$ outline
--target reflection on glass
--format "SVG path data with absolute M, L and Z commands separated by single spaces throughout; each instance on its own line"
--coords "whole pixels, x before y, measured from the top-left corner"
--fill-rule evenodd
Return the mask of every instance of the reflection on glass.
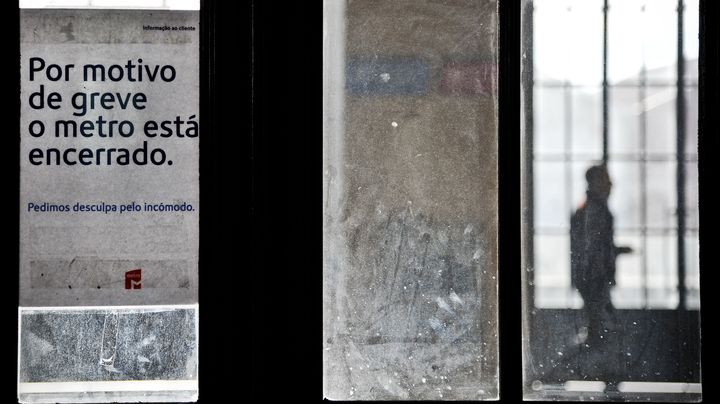
M 699 40 L 699 0 L 684 0 L 683 43 L 684 55 L 686 62 L 685 78 L 688 84 L 697 84 L 698 76 Z
M 687 305 L 688 309 L 697 310 L 700 308 L 700 284 L 699 261 L 699 240 L 697 232 L 691 231 L 685 236 L 686 254 L 686 285 L 688 290 L 687 299 Z
M 642 208 L 642 194 L 640 164 L 633 162 L 618 162 L 610 161 L 608 164 L 611 177 L 614 183 L 613 190 L 613 194 L 609 201 L 610 207 L 615 216 L 615 227 L 619 229 L 637 229 L 641 226 L 643 221 Z
M 596 135 L 602 132 L 602 93 L 600 88 L 596 87 L 584 87 L 576 89 L 573 93 L 572 115 L 572 149 L 574 153 L 596 156 L 602 155 L 602 138 Z
M 610 0 L 608 6 L 608 48 L 611 53 L 608 56 L 608 78 L 611 84 L 623 83 L 627 84 L 639 82 L 639 75 L 643 65 L 643 37 L 639 29 L 639 24 L 643 19 L 641 0 Z M 671 45 L 666 48 L 672 49 Z
M 616 245 L 614 238 L 614 218 L 608 206 L 608 200 L 613 185 L 606 164 L 592 166 L 586 170 L 585 176 L 587 183 L 586 197 L 584 201 L 573 214 L 571 219 L 570 238 L 571 273 L 572 285 L 581 295 L 588 324 L 586 328 L 588 345 L 596 346 L 607 341 L 606 329 L 612 328 L 617 316 L 614 311 L 614 307 L 610 300 L 610 292 L 616 281 L 616 260 L 619 255 L 631 253 L 633 247 Z
M 650 162 L 645 164 L 645 198 L 647 199 L 645 213 L 645 218 L 644 222 L 646 227 L 655 229 L 670 230 L 677 228 L 677 193 L 676 189 L 668 184 L 668 179 L 674 179 L 677 171 L 676 162 Z M 673 244 L 672 248 L 675 249 Z
M 686 225 L 688 230 L 692 230 L 697 231 L 699 224 L 699 199 L 698 190 L 696 185 L 698 182 L 698 166 L 697 162 L 690 162 L 685 164 L 686 181 L 685 194 Z
M 608 31 L 609 48 L 612 52 L 608 58 L 608 74 L 610 82 L 614 84 L 630 84 L 645 80 L 655 83 L 670 84 L 674 82 L 676 75 L 675 63 L 677 55 L 674 51 L 677 43 L 677 32 L 666 28 L 677 25 L 677 16 L 675 12 L 677 1 L 617 0 L 609 0 Z M 642 77 L 641 72 L 646 71 L 646 77 Z
M 537 18 L 534 24 L 534 34 L 535 46 L 533 50 L 535 58 L 534 65 L 535 79 L 544 82 L 561 82 L 565 79 L 568 68 L 569 53 L 567 49 L 568 37 L 562 29 L 554 29 L 558 25 L 564 26 L 568 24 L 570 20 L 564 1 L 548 1 L 542 4 L 535 4 L 535 14 L 545 18 Z
M 612 154 L 633 154 L 639 152 L 641 145 L 640 131 L 641 125 L 641 114 L 640 96 L 636 88 L 616 87 L 610 87 L 608 91 L 609 93 L 609 121 L 610 128 L 608 136 L 609 138 L 609 152 Z
M 587 189 L 586 172 L 589 167 L 590 167 L 599 163 L 600 159 L 595 160 L 588 160 L 574 161 L 571 165 L 567 165 L 566 168 L 572 170 L 572 189 L 569 197 L 571 202 L 570 209 L 564 212 L 568 220 L 572 214 L 585 202 Z
M 686 126 L 685 151 L 686 155 L 686 159 L 697 159 L 698 151 L 698 90 L 696 86 L 693 86 L 685 89 L 686 115 L 687 113 Z M 697 68 L 693 70 L 697 72 Z
M 602 45 L 602 35 L 603 29 L 601 16 L 602 10 L 602 0 L 588 0 L 581 2 L 566 1 L 568 11 L 569 23 L 564 32 L 578 33 L 574 35 L 565 35 L 568 42 L 567 50 L 570 54 L 566 80 L 575 84 L 599 85 L 602 81 L 602 54 L 600 50 Z M 559 27 L 555 26 L 555 31 Z
M 642 51 L 643 63 L 649 83 L 660 84 L 674 84 L 677 76 L 676 62 L 677 54 L 675 50 L 677 42 L 677 29 L 668 29 L 668 27 L 677 27 L 677 16 L 676 9 L 678 5 L 677 0 L 640 0 L 641 18 L 639 22 L 640 26 L 635 25 L 642 37 Z M 621 1 L 615 0 L 616 4 Z
M 644 294 L 645 307 L 656 309 L 672 309 L 676 308 L 678 304 L 677 281 L 677 238 L 674 233 L 657 235 L 648 235 L 646 238 L 646 256 L 647 261 L 643 292 Z
M 536 41 L 535 54 L 535 66 L 537 80 L 548 82 L 558 82 L 569 81 L 577 84 L 598 85 L 602 82 L 602 19 L 597 17 L 602 13 L 602 0 L 588 0 L 581 2 L 576 2 L 565 0 L 547 1 L 537 4 L 535 12 L 546 18 L 538 18 L 534 29 Z M 570 31 L 578 33 L 576 35 L 565 35 Z
M 536 176 L 535 180 L 539 186 L 548 191 L 542 193 L 543 197 L 537 200 L 537 218 L 536 224 L 540 228 L 550 227 L 555 228 L 566 228 L 568 224 L 568 219 L 567 215 L 568 209 L 565 205 L 565 185 L 563 181 L 564 172 L 562 163 L 549 162 L 551 163 L 538 163 L 536 166 Z
M 677 90 L 673 87 L 647 88 L 639 107 L 644 115 L 645 134 L 646 152 L 649 154 L 661 154 L 672 157 L 677 148 L 677 141 L 675 136 L 676 130 L 676 98 Z
M 561 308 L 572 306 L 574 294 L 570 288 L 571 278 L 570 280 L 569 261 L 565 258 L 569 253 L 569 241 L 566 237 L 559 235 L 537 234 L 535 238 L 535 246 L 537 251 L 536 260 L 537 266 L 535 288 L 535 304 L 540 307 L 549 308 Z
M 624 245 L 633 246 L 634 250 L 632 254 L 624 254 L 617 257 L 616 266 L 615 287 L 611 290 L 613 306 L 619 309 L 635 309 L 644 307 L 643 295 L 640 291 L 643 284 L 643 263 L 645 254 L 645 250 L 642 241 L 642 237 L 633 231 L 628 231 L 616 230 L 615 241 L 618 245 Z
M 535 149 L 538 153 L 547 154 L 562 154 L 564 147 L 564 122 L 563 118 L 564 112 L 564 96 L 562 88 L 540 88 L 535 94 L 534 100 L 535 104 L 534 108 L 538 111 L 542 111 L 535 120 L 535 132 L 537 136 L 535 139 Z
M 523 208 L 533 210 L 532 223 L 524 223 L 528 235 L 524 249 L 525 296 L 524 337 L 525 399 L 538 400 L 655 401 L 697 401 L 701 396 L 699 353 L 699 297 L 697 175 L 697 83 L 676 80 L 677 76 L 697 78 L 697 1 L 659 0 L 614 0 L 586 2 L 581 0 L 525 0 L 523 35 L 533 38 L 524 46 L 533 46 L 534 80 L 524 82 L 524 94 L 532 93 L 536 100 L 531 109 L 526 103 L 523 114 L 533 117 L 534 126 L 523 127 L 523 144 L 533 144 L 530 169 L 533 180 L 524 182 Z M 678 62 L 678 32 L 683 32 L 684 64 Z M 592 81 L 605 68 L 608 83 Z M 678 9 L 687 11 L 679 24 Z M 578 55 L 583 55 L 583 63 L 573 64 Z M 576 39 L 586 47 L 578 51 Z

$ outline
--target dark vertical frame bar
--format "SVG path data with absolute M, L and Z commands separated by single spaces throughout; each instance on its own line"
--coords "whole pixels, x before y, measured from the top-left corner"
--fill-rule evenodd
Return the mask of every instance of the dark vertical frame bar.
M 212 115 L 215 108 L 207 108 L 215 103 L 210 98 L 210 89 L 214 83 L 214 72 L 210 60 L 211 51 L 209 45 L 213 39 L 214 16 L 206 0 L 200 0 L 200 7 L 199 27 L 200 41 L 199 63 L 200 81 L 200 127 L 201 131 L 200 144 L 199 169 L 201 173 L 209 172 L 208 161 L 205 157 L 209 157 L 207 152 L 211 150 L 214 139 L 211 128 L 215 124 Z M 205 236 L 210 232 L 212 226 L 209 219 L 211 215 L 206 215 L 202 208 L 199 213 L 199 236 L 198 267 L 198 303 L 203 302 L 206 289 L 199 286 L 203 284 L 203 266 L 210 264 L 211 256 L 208 243 L 204 243 Z M 199 188 L 199 196 L 201 205 L 207 202 L 211 202 L 211 187 L 200 181 Z M 198 322 L 203 326 L 198 328 L 201 336 L 207 329 L 206 322 Z M 198 379 L 200 392 L 207 387 L 207 382 Z M 204 305 L 199 305 L 198 312 L 198 318 L 202 317 Z M 200 365 L 197 370 L 202 371 Z M 212 352 L 211 348 L 206 352 Z
M 530 320 L 529 316 L 534 306 L 534 237 L 535 233 L 534 210 L 534 51 L 533 35 L 534 5 L 533 0 L 524 0 L 522 7 L 521 51 L 524 56 L 521 65 L 521 82 L 523 109 L 523 145 L 521 166 L 523 170 L 522 188 L 522 221 L 523 230 L 522 249 L 522 273 L 524 277 L 523 286 L 525 291 L 524 296 L 523 315 L 524 331 L 528 338 L 532 331 L 529 325 Z
M 685 65 L 683 43 L 684 35 L 684 0 L 678 0 L 677 13 L 678 22 L 677 49 L 677 85 L 676 108 L 676 126 L 677 132 L 676 136 L 677 144 L 676 156 L 677 164 L 676 170 L 677 192 L 677 263 L 678 289 L 679 297 L 678 310 L 685 310 L 687 295 L 685 279 L 686 271 L 685 255 L 686 214 L 685 197 L 686 176 L 685 167 L 686 115 L 685 92 Z
M 498 276 L 499 333 L 500 393 L 500 400 L 514 402 L 522 400 L 522 381 L 521 316 L 521 244 L 520 170 L 520 66 L 521 44 L 520 40 L 521 14 L 520 0 L 498 0 L 499 26 L 498 107 L 498 161 L 499 183 L 498 214 L 499 223 L 498 230 L 499 245 Z
M 717 287 L 717 268 L 720 263 L 715 234 L 720 225 L 720 212 L 717 208 L 720 203 L 719 193 L 715 192 L 720 161 L 716 155 L 720 147 L 720 114 L 717 113 L 720 108 L 720 47 L 718 40 L 720 33 L 720 26 L 717 22 L 718 2 L 713 0 L 700 0 L 699 25 L 700 34 L 699 73 L 698 148 L 699 200 L 700 284 L 700 306 L 701 318 L 711 318 L 717 304 L 717 300 L 713 288 Z M 717 367 L 713 365 L 718 356 L 717 344 L 712 343 L 720 338 L 717 327 L 707 326 L 701 329 L 701 335 L 704 342 L 701 346 L 701 375 L 707 386 L 703 391 L 703 402 L 716 402 L 720 397 L 720 389 L 712 388 L 709 383 L 717 377 Z
M 2 164 L 6 197 L 2 199 L 3 223 L 6 229 L 6 236 L 2 244 L 5 260 L 4 283 L 9 286 L 2 293 L 3 318 L 7 320 L 6 327 L 10 328 L 13 324 L 17 324 L 19 295 L 19 234 L 20 190 L 20 133 L 24 132 L 20 125 L 20 16 L 18 1 L 11 1 L 2 15 L 2 30 L 7 64 L 3 70 L 6 89 L 3 93 L 3 112 L 6 119 L 7 135 L 4 141 Z M 17 358 L 18 334 L 7 337 L 6 348 L 6 357 Z M 4 377 L 7 387 L 11 380 L 17 380 L 17 361 L 9 360 L 11 364 L 5 367 Z M 17 402 L 16 388 L 5 388 L 2 395 L 5 402 Z
M 607 163 L 609 155 L 609 113 L 608 109 L 609 105 L 608 82 L 608 10 L 609 12 L 608 0 L 604 0 L 603 13 L 603 71 L 602 92 L 603 112 L 602 116 L 603 122 L 603 162 Z
M 241 223 L 224 227 L 222 248 L 224 260 L 219 267 L 210 269 L 227 293 L 227 302 L 232 309 L 225 313 L 226 338 L 234 342 L 224 350 L 223 358 L 236 350 L 238 333 L 227 326 L 228 318 L 235 318 L 248 304 L 255 327 L 251 332 L 251 389 L 258 398 L 270 396 L 281 401 L 290 401 L 299 398 L 322 399 L 322 300 L 323 268 L 322 155 L 323 2 L 294 2 L 282 3 L 254 0 L 251 7 L 245 2 L 217 1 L 217 16 L 225 29 L 218 32 L 218 42 L 224 47 L 217 57 L 219 91 L 223 93 L 218 119 L 223 121 L 220 134 L 228 141 L 221 143 L 223 201 L 215 208 L 244 218 Z M 282 377 L 278 364 L 303 363 L 304 374 L 296 378 Z M 238 190 L 247 192 L 251 188 L 249 197 L 251 209 L 239 211 L 235 204 L 243 202 L 243 196 L 236 196 Z M 239 21 L 240 13 L 231 9 L 242 7 L 251 13 L 252 19 Z M 245 59 L 253 72 L 238 70 L 238 59 Z M 238 363 L 225 360 L 228 376 L 238 373 L 230 368 Z M 252 40 L 251 48 L 238 47 L 238 39 Z M 245 160 L 237 154 L 244 147 L 252 150 Z M 253 121 L 243 118 L 242 112 L 252 109 Z M 248 288 L 252 289 L 252 300 L 239 294 Z M 238 83 L 250 84 L 238 93 Z M 233 382 L 229 382 L 219 390 L 226 392 Z M 252 172 L 252 183 L 247 177 Z
M 198 269 L 199 299 L 199 373 L 207 376 L 199 378 L 199 396 L 202 401 L 219 397 L 215 392 L 227 379 L 223 375 L 228 367 L 222 362 L 214 359 L 225 350 L 227 340 L 221 325 L 222 308 L 227 301 L 223 299 L 223 280 L 218 278 L 214 269 L 222 265 L 225 233 L 220 225 L 221 213 L 218 209 L 210 209 L 222 205 L 220 190 L 221 183 L 220 152 L 221 139 L 218 135 L 219 114 L 218 109 L 218 80 L 222 81 L 218 74 L 216 58 L 218 15 L 217 3 L 209 0 L 200 0 L 200 67 L 200 145 L 199 168 L 200 172 L 199 255 Z

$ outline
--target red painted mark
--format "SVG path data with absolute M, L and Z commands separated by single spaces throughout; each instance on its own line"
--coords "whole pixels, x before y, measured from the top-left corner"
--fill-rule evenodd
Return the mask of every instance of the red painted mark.
M 493 93 L 493 85 L 495 78 L 494 65 L 490 63 L 452 63 L 444 66 L 442 70 L 440 91 L 444 94 L 481 95 L 488 95 Z
M 133 269 L 125 273 L 125 289 L 141 289 L 141 269 Z

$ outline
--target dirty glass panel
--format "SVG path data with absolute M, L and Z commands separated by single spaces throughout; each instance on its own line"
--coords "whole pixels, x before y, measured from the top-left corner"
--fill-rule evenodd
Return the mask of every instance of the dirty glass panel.
M 701 400 L 698 235 L 697 112 L 698 2 L 634 0 L 588 2 L 580 0 L 523 0 L 523 55 L 533 55 L 522 59 L 523 151 L 523 334 L 524 399 L 529 400 L 662 401 L 692 402 Z M 566 38 L 583 38 L 585 62 L 598 64 L 581 75 L 568 61 L 577 53 L 574 41 Z M 598 85 L 583 75 L 600 70 Z
M 150 306 L 89 308 L 42 309 L 24 308 L 20 311 L 19 355 L 24 359 L 19 363 L 18 394 L 21 402 L 115 402 L 131 401 L 152 402 L 174 401 L 197 395 L 197 305 L 191 306 L 168 306 L 164 308 Z
M 324 41 L 324 262 L 324 395 L 331 399 L 383 400 L 388 399 L 494 399 L 498 398 L 497 269 L 497 2 L 485 0 L 378 0 L 372 1 L 330 0 L 325 2 Z

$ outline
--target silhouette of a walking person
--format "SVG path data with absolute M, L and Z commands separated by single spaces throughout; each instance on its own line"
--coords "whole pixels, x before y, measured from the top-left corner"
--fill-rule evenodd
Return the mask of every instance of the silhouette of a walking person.
M 615 312 L 610 297 L 610 290 L 615 284 L 616 259 L 619 254 L 632 252 L 632 248 L 615 246 L 613 238 L 613 217 L 608 207 L 608 200 L 612 186 L 606 165 L 591 166 L 586 172 L 587 188 L 587 199 L 571 217 L 571 275 L 573 286 L 579 291 L 584 303 L 584 308 L 588 321 L 586 344 L 591 349 L 600 349 L 607 343 L 611 333 L 616 326 Z

